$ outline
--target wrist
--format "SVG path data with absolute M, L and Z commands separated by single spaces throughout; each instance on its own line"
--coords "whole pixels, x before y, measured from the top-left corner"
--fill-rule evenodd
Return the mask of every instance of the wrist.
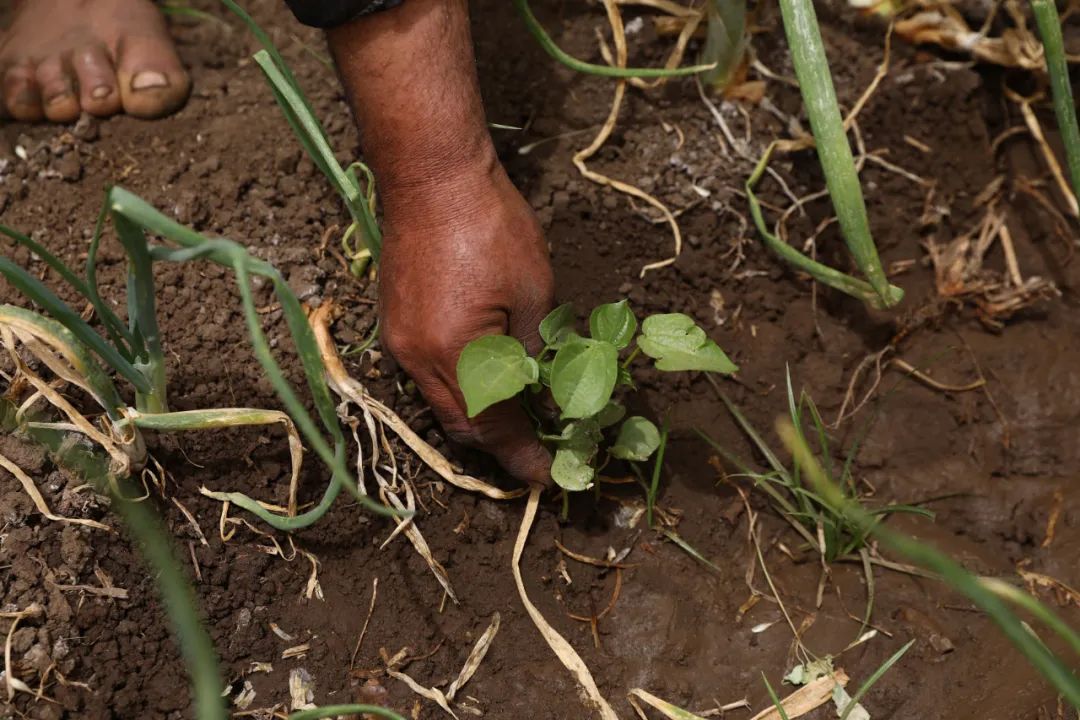
M 444 138 L 426 138 L 421 144 L 397 149 L 382 146 L 377 153 L 372 165 L 386 222 L 391 227 L 408 228 L 411 236 L 425 229 L 445 231 L 456 223 L 480 213 L 492 211 L 491 203 L 503 184 L 509 184 L 490 138 L 486 133 L 484 138 L 465 138 L 455 140 L 449 135 Z

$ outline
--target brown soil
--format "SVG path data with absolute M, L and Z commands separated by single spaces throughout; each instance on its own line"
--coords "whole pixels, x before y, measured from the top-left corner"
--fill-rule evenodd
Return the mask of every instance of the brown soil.
M 606 115 L 612 85 L 556 67 L 532 42 L 506 2 L 476 3 L 476 41 L 490 121 L 529 127 L 525 133 L 495 130 L 508 169 L 538 212 L 551 239 L 560 297 L 585 308 L 626 295 L 640 314 L 680 310 L 694 315 L 743 368 L 726 389 L 754 423 L 765 429 L 785 410 L 784 367 L 832 421 L 859 361 L 910 327 L 898 354 L 946 384 L 986 377 L 987 391 L 944 394 L 890 369 L 875 400 L 836 432 L 846 444 L 870 427 L 856 470 L 879 501 L 926 502 L 936 520 L 897 518 L 890 523 L 936 543 L 977 572 L 1014 579 L 1018 563 L 1077 587 L 1080 520 L 1074 488 L 1080 379 L 1073 362 L 1080 348 L 1070 236 L 1059 239 L 1048 211 L 1015 188 L 1019 178 L 1046 179 L 1035 146 L 1022 134 L 992 150 L 991 139 L 1023 121 L 1001 93 L 1002 74 L 897 45 L 891 70 L 858 121 L 867 148 L 937 186 L 928 222 L 925 187 L 873 163 L 862 171 L 874 232 L 886 262 L 915 261 L 897 280 L 908 294 L 899 314 L 872 314 L 846 298 L 818 293 L 766 252 L 747 223 L 741 188 L 750 164 L 721 150 L 714 121 L 688 81 L 629 96 L 617 130 L 592 166 L 641 185 L 680 208 L 687 245 L 675 266 L 638 277 L 641 265 L 670 255 L 671 238 L 618 195 L 582 180 L 568 159 Z M 424 685 L 450 681 L 496 610 L 503 626 L 467 692 L 487 718 L 585 718 L 575 684 L 541 639 L 519 603 L 508 565 L 522 505 L 492 502 L 447 488 L 421 469 L 415 479 L 425 506 L 419 526 L 456 586 L 461 604 L 448 604 L 423 562 L 402 538 L 379 550 L 391 527 L 343 499 L 320 525 L 295 535 L 295 545 L 318 557 L 323 600 L 302 598 L 311 565 L 299 554 L 290 562 L 264 552 L 267 539 L 245 529 L 224 544 L 216 531 L 220 507 L 197 493 L 201 485 L 282 501 L 289 456 L 275 432 L 236 431 L 158 438 L 151 450 L 173 477 L 167 492 L 191 511 L 208 539 L 205 546 L 174 504 L 161 505 L 192 571 L 206 620 L 234 692 L 248 679 L 257 693 L 251 708 L 285 706 L 290 669 L 307 669 L 319 704 L 383 697 L 402 714 L 412 713 L 416 698 L 403 683 L 367 672 L 406 646 L 419 657 L 406 671 Z M 783 621 L 758 634 L 751 628 L 781 619 L 777 605 L 762 601 L 740 617 L 753 556 L 740 497 L 715 473 L 698 427 L 749 459 L 755 457 L 704 378 L 644 374 L 632 405 L 673 425 L 660 504 L 680 517 L 678 533 L 721 568 L 713 573 L 658 534 L 616 523 L 618 506 L 641 500 L 626 488 L 597 504 L 590 494 L 575 499 L 569 521 L 559 522 L 557 501 L 544 503 L 522 566 L 532 600 L 581 653 L 622 718 L 631 716 L 625 692 L 637 686 L 697 711 L 746 697 L 757 711 L 767 705 L 762 672 L 777 686 L 791 664 L 791 635 Z M 364 337 L 373 326 L 373 288 L 359 285 L 319 240 L 346 215 L 290 135 L 250 57 L 255 45 L 232 20 L 176 25 L 181 54 L 194 73 L 196 93 L 179 115 L 153 124 L 122 118 L 65 128 L 11 124 L 0 127 L 0 210 L 4 223 L 32 234 L 74 264 L 83 256 L 105 186 L 119 182 L 198 230 L 235 238 L 283 270 L 301 297 L 313 305 L 328 297 L 350 308 L 334 330 L 342 344 Z M 13 477 L 0 473 L 0 610 L 44 604 L 45 617 L 25 624 L 12 638 L 17 674 L 32 684 L 51 663 L 75 686 L 49 682 L 48 701 L 19 696 L 0 716 L 41 718 L 191 718 L 185 673 L 147 572 L 122 536 L 50 523 L 37 514 Z M 863 701 L 875 718 L 977 717 L 999 720 L 1057 717 L 1057 699 L 980 613 L 938 583 L 878 568 L 873 618 L 882 634 L 838 659 L 857 685 L 909 638 L 917 645 Z M 203 263 L 158 268 L 174 408 L 277 405 L 248 348 L 231 275 Z M 921 242 L 952 240 L 982 219 L 975 196 L 1000 173 L 1006 176 L 1004 204 L 1022 272 L 1053 278 L 1064 297 L 1018 314 L 999 332 L 989 333 L 970 309 L 939 302 Z M 859 566 L 838 565 L 820 608 L 814 607 L 820 567 L 757 495 L 766 565 L 808 647 L 820 655 L 841 651 L 857 634 L 866 591 Z M 255 15 L 274 32 L 344 158 L 355 155 L 356 136 L 333 75 L 317 61 L 318 35 L 298 28 L 274 2 L 261 2 Z M 841 101 L 850 107 L 872 77 L 882 54 L 883 29 L 843 11 L 821 10 Z M 394 365 L 385 357 L 349 369 L 425 436 L 476 473 L 501 481 L 487 460 L 450 449 Z M 115 523 L 99 501 L 79 493 L 41 457 L 7 439 L 1 449 L 30 471 L 53 507 Z M 537 10 L 565 48 L 594 59 L 598 9 L 546 1 Z M 603 610 L 615 590 L 616 574 L 568 560 L 564 579 L 554 541 L 591 556 L 632 546 L 617 602 L 595 629 L 567 617 Z M 786 130 L 773 114 L 754 107 L 726 118 L 755 154 Z M 753 44 L 765 65 L 790 77 L 778 18 L 769 11 Z M 816 191 L 822 183 L 812 151 L 775 162 L 796 195 Z M 302 380 L 278 312 L 263 317 L 293 382 Z M 632 43 L 637 63 L 658 63 L 663 46 L 646 25 Z M 110 242 L 101 268 L 110 296 L 121 297 L 121 254 Z M 800 243 L 831 211 L 819 200 L 788 228 Z M 98 570 L 130 595 L 123 601 L 57 587 L 102 584 Z M 767 96 L 785 112 L 798 112 L 798 91 L 770 81 Z M 818 239 L 822 254 L 833 264 L 846 260 L 834 225 Z M 303 497 L 318 496 L 327 474 L 309 457 Z M 349 661 L 378 579 L 378 600 L 352 673 Z M 525 143 L 575 130 L 587 131 L 519 155 Z M 52 282 L 40 261 L 17 249 L 14 258 Z M 764 184 L 764 200 L 787 206 L 777 184 Z M 305 657 L 281 659 L 284 648 L 309 642 Z M 1061 508 L 1052 543 L 1044 542 L 1054 506 Z M 417 717 L 442 718 L 442 710 L 424 702 Z M 18 301 L 10 287 L 0 283 L 0 299 Z M 273 663 L 271 672 L 250 672 L 255 662 Z M 270 622 L 296 638 L 280 640 Z M 702 201 L 690 182 L 712 193 Z

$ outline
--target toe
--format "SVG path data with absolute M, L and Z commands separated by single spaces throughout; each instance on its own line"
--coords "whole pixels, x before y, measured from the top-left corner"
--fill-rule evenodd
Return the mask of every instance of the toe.
M 43 114 L 40 91 L 36 81 L 34 67 L 27 62 L 9 67 L 4 74 L 2 82 L 2 90 L 5 109 L 10 116 L 17 120 L 24 121 L 37 121 L 43 118 Z
M 91 45 L 77 50 L 73 53 L 72 62 L 79 86 L 79 101 L 82 109 L 93 115 L 101 117 L 117 114 L 122 108 L 121 96 L 117 83 L 116 72 L 105 48 L 99 45 Z
M 45 116 L 52 122 L 71 122 L 77 119 L 80 113 L 80 108 L 73 75 L 70 67 L 61 56 L 57 55 L 42 60 L 37 66 L 35 74 L 37 85 L 40 91 L 42 105 Z
M 186 100 L 190 90 L 190 80 L 174 50 L 171 40 L 163 28 L 161 34 L 132 36 L 125 38 L 118 52 L 117 74 L 124 111 L 133 116 L 147 118 L 159 117 L 177 110 Z

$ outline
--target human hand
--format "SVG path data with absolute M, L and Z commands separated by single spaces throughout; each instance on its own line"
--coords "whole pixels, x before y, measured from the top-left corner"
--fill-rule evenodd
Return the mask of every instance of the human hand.
M 488 452 L 513 476 L 532 485 L 549 485 L 551 455 L 540 443 L 531 422 L 517 400 L 507 400 L 469 420 L 455 376 L 460 350 L 471 340 L 487 334 L 511 334 L 520 340 L 533 355 L 542 348 L 537 326 L 553 306 L 553 279 L 545 240 L 533 212 L 493 157 L 440 176 L 432 183 L 385 189 L 388 210 L 380 272 L 381 335 L 385 346 L 416 383 L 450 439 Z

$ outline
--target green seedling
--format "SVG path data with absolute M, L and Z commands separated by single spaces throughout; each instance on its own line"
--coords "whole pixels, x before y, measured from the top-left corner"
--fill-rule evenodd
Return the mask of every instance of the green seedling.
M 1053 101 L 1058 127 L 1061 134 L 1075 197 L 1080 202 L 1080 134 L 1062 33 L 1061 21 L 1057 11 L 1055 0 L 1031 0 L 1032 9 L 1043 45 L 1046 63 L 1050 79 Z
M 788 465 L 782 461 L 733 402 L 716 386 L 718 394 L 741 429 L 765 459 L 770 469 L 765 472 L 756 470 L 703 433 L 703 438 L 769 496 L 775 508 L 806 542 L 813 551 L 823 556 L 828 563 L 857 554 L 865 547 L 870 529 L 853 522 L 846 515 L 835 512 L 835 508 L 805 482 L 805 470 L 798 457 Z M 847 453 L 843 464 L 837 469 L 831 459 L 832 448 L 822 419 L 813 401 L 804 390 L 796 399 L 789 372 L 786 378 L 789 419 L 804 443 L 810 444 L 806 430 L 807 425 L 815 438 L 823 469 L 830 481 L 843 490 L 845 497 L 861 506 L 864 502 L 853 475 L 853 465 L 860 444 L 854 443 Z M 880 523 L 893 513 L 909 513 L 933 517 L 929 511 L 912 505 L 889 504 L 865 510 Z
M 1053 653 L 1012 609 L 1010 604 L 1028 612 L 1046 626 L 1076 654 L 1080 656 L 1080 635 L 1048 607 L 1032 596 L 996 579 L 978 577 L 968 571 L 955 560 L 929 545 L 903 534 L 892 531 L 882 524 L 879 518 L 850 497 L 828 474 L 818 461 L 802 434 L 789 422 L 782 420 L 777 423 L 777 432 L 797 463 L 803 468 L 808 483 L 836 515 L 841 515 L 885 546 L 933 574 L 955 591 L 965 596 L 990 617 L 1002 632 L 1070 705 L 1080 710 L 1080 681 L 1071 668 L 1076 666 L 1076 659 L 1066 660 Z
M 747 40 L 745 27 L 746 23 L 746 0 L 708 0 L 705 7 L 706 17 L 706 40 L 701 52 L 701 64 L 714 66 L 701 74 L 702 82 L 712 88 L 723 89 L 731 83 L 745 55 Z
M 689 316 L 678 313 L 653 315 L 644 320 L 638 333 L 638 320 L 625 300 L 596 307 L 589 317 L 589 336 L 577 334 L 573 308 L 568 304 L 556 308 L 538 326 L 544 347 L 532 358 L 520 342 L 510 336 L 488 335 L 470 342 L 461 353 L 457 367 L 457 377 L 471 418 L 498 403 L 521 395 L 528 407 L 529 399 L 548 389 L 561 413 L 553 425 L 537 419 L 538 435 L 555 450 L 551 477 L 566 491 L 580 491 L 591 487 L 598 471 L 612 459 L 643 463 L 661 446 L 661 433 L 651 421 L 639 416 L 625 418 L 625 408 L 612 397 L 617 386 L 633 386 L 630 364 L 640 353 L 650 357 L 660 371 L 701 371 L 725 374 L 737 372 L 737 367 Z M 606 432 L 615 438 L 603 455 L 600 446 Z

